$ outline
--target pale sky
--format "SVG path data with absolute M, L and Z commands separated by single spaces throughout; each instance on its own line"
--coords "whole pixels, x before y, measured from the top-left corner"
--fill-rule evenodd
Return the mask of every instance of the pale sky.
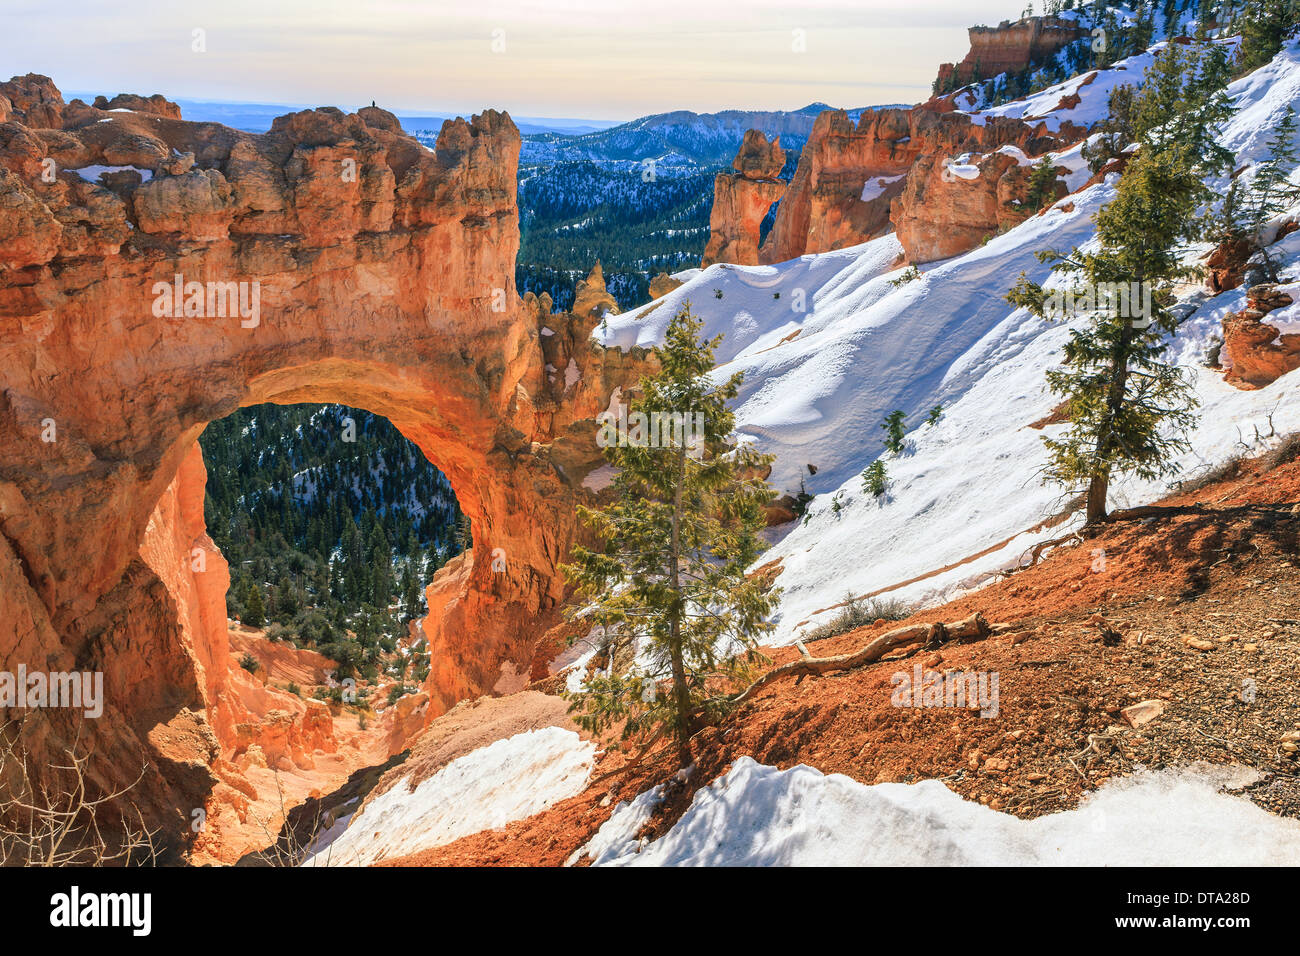
M 142 93 L 181 98 L 357 107 L 372 101 L 399 112 L 463 113 L 493 107 L 518 115 L 623 120 L 672 109 L 795 109 L 817 100 L 845 108 L 925 99 L 939 64 L 965 55 L 967 26 L 1019 17 L 1025 0 L 644 0 L 229 0 L 195 3 L 178 0 L 0 0 L 0 68 L 5 74 L 47 73 L 62 90 Z M 204 52 L 195 52 L 195 30 L 202 30 Z

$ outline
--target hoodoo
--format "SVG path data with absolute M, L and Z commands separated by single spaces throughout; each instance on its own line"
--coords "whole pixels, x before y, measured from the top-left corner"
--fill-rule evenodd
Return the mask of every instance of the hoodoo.
M 771 181 L 772 163 L 759 163 L 767 140 L 753 130 L 747 135 L 734 163 L 737 173 L 717 176 L 710 239 L 702 265 L 722 261 L 745 265 L 781 263 L 799 256 L 845 248 L 896 230 L 909 262 L 923 263 L 970 251 L 990 235 L 1025 219 L 1015 204 L 1028 191 L 1027 161 L 1078 142 L 1086 131 L 1066 121 L 1055 125 L 998 116 L 979 118 L 922 106 L 864 110 L 856 123 L 844 111 L 828 110 L 819 115 L 788 188 Z M 752 251 L 762 217 L 775 199 L 780 198 L 772 229 L 754 258 Z M 959 158 L 972 175 L 957 177 L 949 171 Z

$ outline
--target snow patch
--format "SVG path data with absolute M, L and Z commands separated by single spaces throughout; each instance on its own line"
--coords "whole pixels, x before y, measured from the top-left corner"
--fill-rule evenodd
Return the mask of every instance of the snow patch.
M 99 165 L 92 165 L 83 167 L 66 170 L 89 182 L 97 183 L 104 173 L 112 173 L 131 170 L 141 173 L 142 182 L 148 182 L 153 176 L 152 170 L 130 165 L 115 166 Z
M 593 767 L 596 747 L 569 730 L 548 726 L 501 740 L 455 759 L 412 790 L 407 777 L 369 802 L 352 820 L 345 832 L 305 861 L 304 866 L 362 866 L 450 843 L 464 836 L 528 817 L 582 791 Z
M 578 855 L 592 855 L 596 865 L 689 866 L 1160 866 L 1175 865 L 1230 866 L 1300 866 L 1300 822 L 1272 816 L 1243 797 L 1222 793 L 1223 787 L 1240 787 L 1258 778 L 1253 771 L 1204 765 L 1110 780 L 1075 809 L 1025 821 L 963 799 L 938 781 L 865 785 L 841 774 L 826 775 L 804 764 L 783 771 L 742 756 L 727 774 L 697 792 L 687 813 L 661 839 L 642 846 L 635 837 L 660 797 L 653 789 L 620 806 Z
M 886 192 L 887 186 L 905 178 L 906 173 L 894 176 L 873 177 L 865 183 L 860 197 L 860 201 L 867 202 L 878 198 Z

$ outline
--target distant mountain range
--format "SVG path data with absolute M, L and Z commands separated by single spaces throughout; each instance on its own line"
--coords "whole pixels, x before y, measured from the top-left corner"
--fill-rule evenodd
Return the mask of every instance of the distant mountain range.
M 714 113 L 698 113 L 682 110 L 650 115 L 605 129 L 580 135 L 566 135 L 550 132 L 525 135 L 521 154 L 521 163 L 547 163 L 581 161 L 641 163 L 650 158 L 665 167 L 707 167 L 730 164 L 747 130 L 758 129 L 770 136 L 779 135 L 784 148 L 798 152 L 807 140 L 817 115 L 833 107 L 819 102 L 794 111 L 761 111 L 727 110 Z M 848 111 L 854 119 L 862 112 L 860 108 Z

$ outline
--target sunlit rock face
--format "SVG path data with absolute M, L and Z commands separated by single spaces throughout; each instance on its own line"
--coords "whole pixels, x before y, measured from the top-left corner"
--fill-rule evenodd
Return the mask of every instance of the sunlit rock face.
M 826 111 L 818 116 L 797 168 L 777 210 L 773 226 L 759 253 L 759 261 L 768 264 L 851 246 L 895 230 L 910 262 L 921 263 L 947 258 L 977 247 L 987 236 L 1019 221 L 1011 200 L 1024 195 L 1027 174 L 1017 171 L 1018 162 L 999 148 L 1015 147 L 1030 159 L 1079 141 L 1086 131 L 1064 122 L 1058 132 L 1049 132 L 1045 124 L 995 116 L 974 123 L 970 116 L 923 106 L 864 110 L 855 124 L 844 111 Z M 980 176 L 966 179 L 947 173 L 954 160 L 969 153 L 967 164 L 979 167 Z M 738 227 L 719 227 L 715 235 L 730 236 Z
M 1004 21 L 995 27 L 977 26 L 969 28 L 970 49 L 961 62 L 942 64 L 937 75 L 939 88 L 951 88 L 1004 73 L 1016 73 L 1034 64 L 1042 63 L 1066 45 L 1089 35 L 1089 31 L 1074 21 L 1051 16 L 1030 16 L 1014 22 Z
M 280 117 L 264 136 L 179 119 L 162 97 L 116 97 L 113 111 L 63 99 L 48 78 L 28 76 L 0 85 L 0 477 L 0 669 L 101 670 L 107 677 L 104 716 L 84 722 L 65 709 L 28 710 L 21 724 L 33 753 L 52 755 L 75 737 L 90 752 L 97 783 L 122 786 L 147 767 L 134 802 L 175 841 L 216 784 L 213 765 L 233 744 L 243 715 L 230 684 L 224 613 L 228 571 L 202 527 L 203 467 L 195 440 L 208 422 L 257 403 L 338 402 L 386 416 L 447 475 L 473 525 L 473 547 L 430 584 L 428 721 L 462 697 L 489 691 L 507 671 L 529 673 L 536 636 L 555 622 L 566 590 L 557 569 L 573 539 L 583 479 L 600 461 L 592 418 L 642 358 L 631 354 L 608 359 L 588 338 L 608 303 L 598 273 L 581 298 L 588 314 L 551 315 L 549 305 L 517 297 L 513 276 L 519 240 L 515 185 L 520 135 L 507 114 L 493 112 L 445 123 L 432 152 L 404 134 L 392 113 L 369 107 L 351 115 L 329 107 Z
M 1270 284 L 1259 284 L 1248 289 L 1246 308 L 1225 317 L 1222 322 L 1224 334 L 1220 360 L 1226 369 L 1225 380 L 1236 387 L 1247 390 L 1262 388 L 1300 367 L 1300 333 L 1284 332 L 1267 321 L 1270 312 L 1283 309 L 1293 304 L 1293 297 Z
M 759 261 L 759 240 L 762 222 L 771 206 L 785 194 L 786 184 L 778 178 L 787 160 L 778 137 L 769 142 L 761 131 L 748 130 L 733 164 L 734 173 L 719 173 L 715 178 L 715 193 L 710 222 L 710 237 L 700 265 L 704 268 L 717 261 L 743 265 L 757 265 Z

